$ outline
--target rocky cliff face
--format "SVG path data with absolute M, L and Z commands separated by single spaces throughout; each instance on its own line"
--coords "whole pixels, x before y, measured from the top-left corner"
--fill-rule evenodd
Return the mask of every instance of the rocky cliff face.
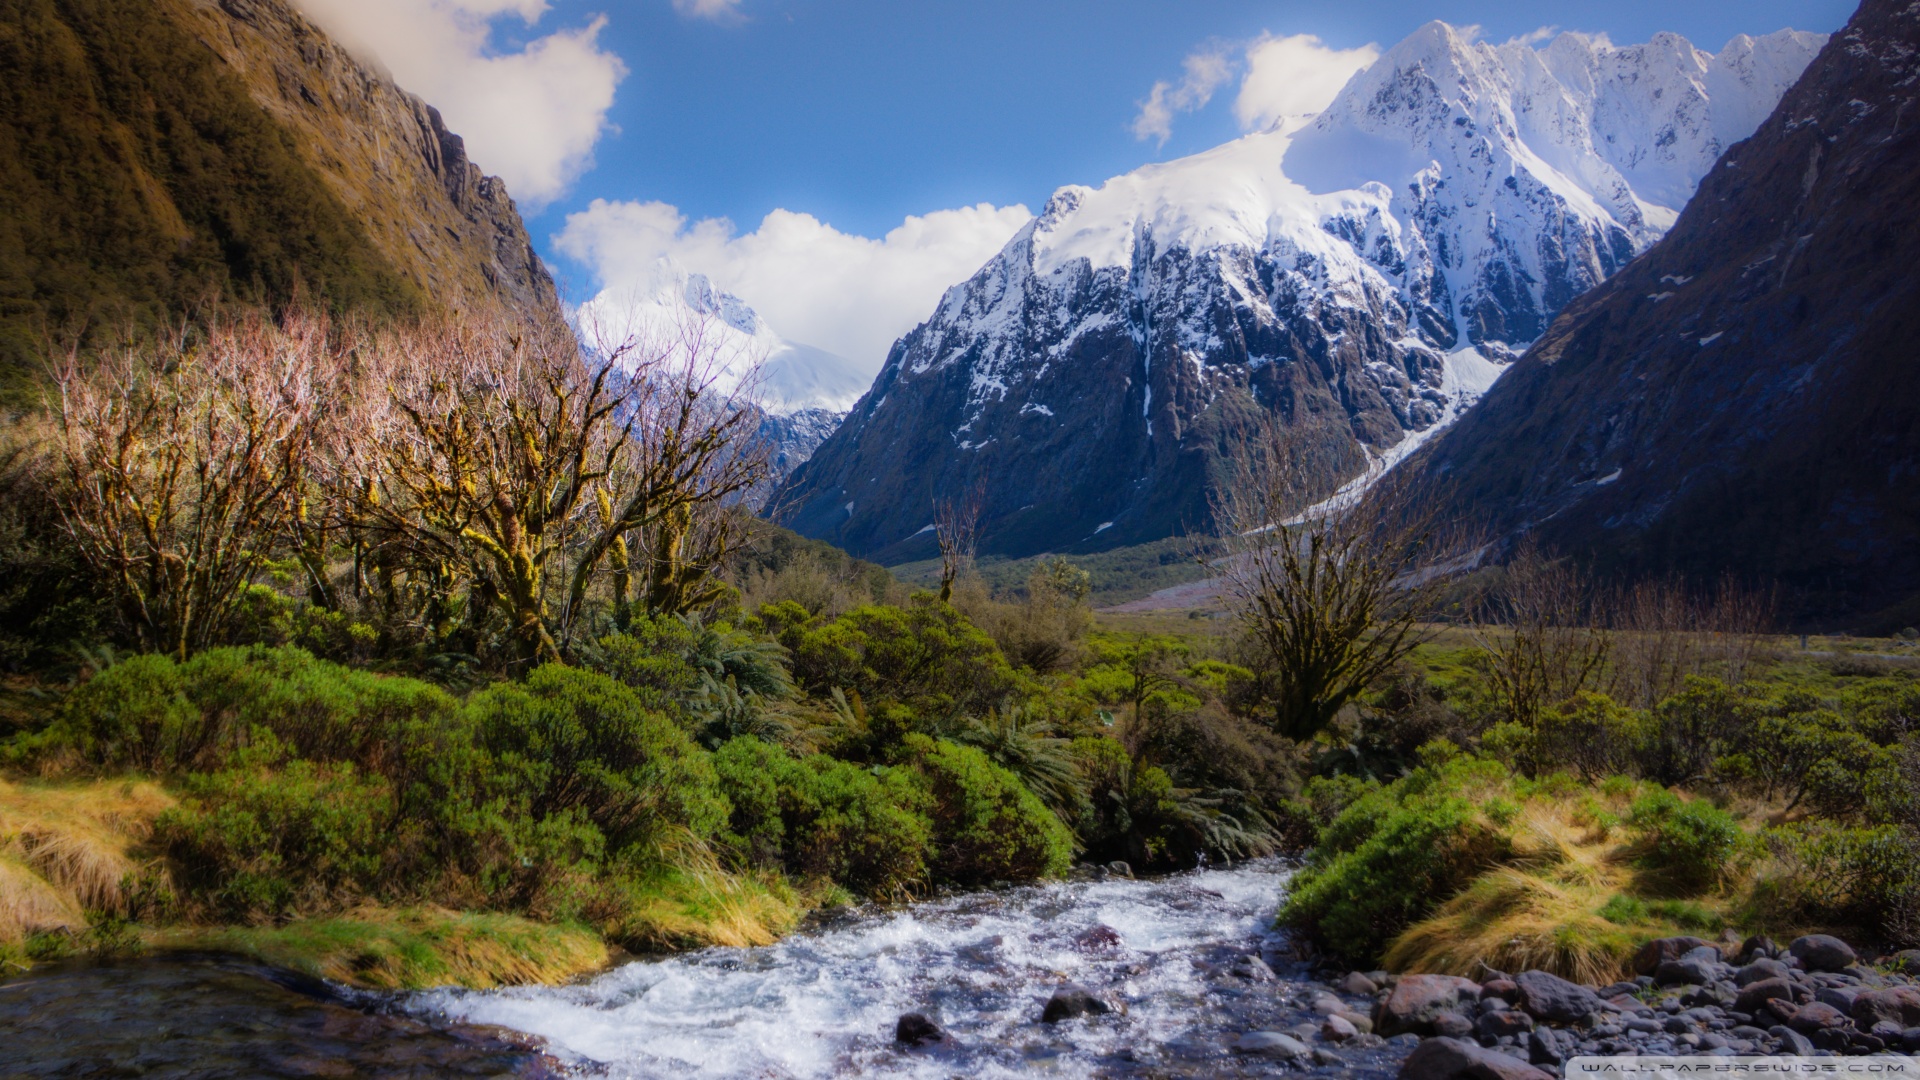
M 1669 35 L 1627 50 L 1568 34 L 1545 47 L 1479 44 L 1440 22 L 1423 28 L 1354 79 L 1313 124 L 1258 133 L 1196 157 L 1143 169 L 1094 189 L 1067 187 L 986 268 L 948 292 L 932 318 L 896 344 L 873 388 L 780 495 L 795 529 L 883 559 L 919 557 L 936 499 L 984 485 L 984 550 L 1012 554 L 1149 541 L 1208 523 L 1210 495 L 1227 471 L 1223 456 L 1262 412 L 1276 412 L 1313 447 L 1325 491 L 1396 462 L 1463 413 L 1566 302 L 1609 277 L 1660 236 L 1724 141 L 1745 135 L 1812 55 L 1818 36 L 1785 32 L 1708 55 Z
M 339 310 L 398 316 L 438 305 L 501 304 L 525 318 L 559 318 L 556 294 L 504 189 L 472 164 L 432 109 L 344 52 L 283 0 L 0 0 L 0 381 L 28 381 L 49 338 L 100 340 L 121 328 L 166 326 L 213 303 L 278 304 L 300 295 Z
M 192 22 L 196 36 L 240 77 L 254 103 L 292 134 L 302 156 L 364 228 L 381 253 L 428 296 L 441 303 L 462 306 L 495 301 L 524 316 L 550 317 L 559 311 L 554 282 L 535 252 L 506 186 L 467 158 L 462 138 L 446 129 L 437 110 L 334 42 L 288 0 L 171 0 Z
M 1920 197 L 1920 5 L 1908 0 L 1867 0 L 1750 140 L 1730 148 L 1710 171 L 1670 234 L 1627 270 L 1571 306 L 1471 415 L 1412 463 L 1451 513 L 1486 515 L 1504 536 L 1532 532 L 1550 545 L 1589 553 L 1604 565 L 1709 579 L 1724 572 L 1785 589 L 1789 611 L 1809 619 L 1856 619 L 1920 593 L 1920 368 L 1913 345 L 1920 328 L 1920 234 L 1913 211 Z

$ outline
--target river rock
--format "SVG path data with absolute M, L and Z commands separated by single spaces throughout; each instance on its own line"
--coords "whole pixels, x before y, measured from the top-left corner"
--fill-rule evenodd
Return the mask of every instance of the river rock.
M 1480 996 L 1481 1000 L 1496 998 L 1509 1002 L 1517 1000 L 1518 990 L 1517 985 L 1509 979 L 1501 979 L 1487 982 L 1482 985 Z
M 1679 936 L 1653 940 L 1646 943 L 1636 953 L 1632 964 L 1637 975 L 1653 976 L 1662 962 L 1678 959 L 1695 949 L 1711 945 L 1702 939 L 1690 936 Z
M 1742 964 L 1750 964 L 1759 959 L 1774 959 L 1781 953 L 1778 946 L 1770 937 L 1763 935 L 1749 936 L 1742 944 L 1736 961 Z
M 1736 974 L 1734 981 L 1736 985 L 1743 988 L 1756 982 L 1767 979 L 1791 980 L 1794 971 L 1785 964 L 1773 959 L 1759 959 L 1749 963 Z
M 1903 974 L 1911 976 L 1920 976 L 1920 949 L 1908 949 L 1896 953 L 1888 959 L 1887 965 L 1890 970 L 1898 974 Z
M 1775 1025 L 1769 1029 L 1769 1034 L 1780 1041 L 1780 1049 L 1781 1053 L 1803 1056 L 1812 1056 L 1816 1048 L 1805 1036 L 1784 1025 Z
M 1080 933 L 1073 938 L 1074 947 L 1081 951 L 1105 951 L 1119 948 L 1122 940 L 1118 932 L 1112 928 L 1103 924 L 1096 925 Z
M 1701 958 L 1689 956 L 1661 962 L 1654 972 L 1656 983 L 1663 986 L 1684 985 L 1703 985 L 1713 982 L 1715 973 L 1715 965 Z
M 1902 1029 L 1920 1026 L 1920 987 L 1904 985 L 1861 993 L 1854 998 L 1849 1013 L 1861 1026 L 1871 1028 L 1883 1022 L 1898 1024 Z
M 1399 1073 L 1400 1080 L 1554 1080 L 1551 1075 L 1515 1057 L 1484 1048 L 1472 1043 L 1448 1037 L 1424 1039 L 1403 1064 Z
M 1578 1023 L 1601 1009 L 1604 1004 L 1592 990 L 1543 971 L 1534 970 L 1519 974 L 1514 980 L 1519 996 L 1518 1005 L 1537 1019 L 1561 1023 Z
M 1851 1029 L 1853 1025 L 1849 1016 L 1830 1005 L 1814 1002 L 1795 1009 L 1793 1015 L 1787 1018 L 1789 1027 L 1811 1037 L 1826 1029 L 1843 1027 Z
M 1254 1031 L 1240 1036 L 1233 1045 L 1234 1051 L 1288 1060 L 1303 1058 L 1311 1054 L 1307 1045 L 1289 1035 L 1271 1031 Z
M 1339 988 L 1345 994 L 1370 997 L 1379 991 L 1379 987 L 1373 980 L 1363 973 L 1355 971 L 1348 974 L 1342 981 Z
M 1260 957 L 1250 954 L 1236 958 L 1226 968 L 1227 972 L 1235 977 L 1246 981 L 1262 983 L 1272 982 L 1277 979 L 1275 972 Z
M 942 1042 L 947 1038 L 946 1033 L 926 1015 L 916 1012 L 901 1014 L 897 1021 L 895 1033 L 895 1043 L 910 1047 L 917 1047 Z
M 1459 1012 L 1449 1011 L 1441 1011 L 1434 1016 L 1431 1023 L 1431 1029 L 1435 1035 L 1456 1038 L 1463 1038 L 1473 1034 L 1474 1024 Z
M 1855 1001 L 1866 992 L 1864 988 L 1856 986 L 1826 986 L 1815 990 L 1814 1001 L 1833 1007 L 1844 1014 L 1850 1015 Z
M 1109 1013 L 1113 1010 L 1108 1003 L 1085 988 L 1076 984 L 1068 983 L 1055 990 L 1045 1005 L 1041 1018 L 1044 1023 L 1054 1023 L 1067 1019 L 1090 1015 L 1100 1015 Z
M 1474 1034 L 1483 1041 L 1496 1041 L 1502 1037 L 1512 1036 L 1517 1038 L 1533 1030 L 1535 1025 L 1532 1016 L 1517 1010 L 1500 1009 L 1482 1014 L 1474 1025 Z
M 1343 1015 L 1335 1014 L 1327 1017 L 1321 1028 L 1321 1035 L 1330 1041 L 1343 1042 L 1360 1034 L 1359 1030 Z
M 1399 979 L 1391 994 L 1377 1005 L 1373 1017 L 1375 1031 L 1386 1037 L 1408 1032 L 1431 1034 L 1435 1015 L 1457 1009 L 1464 1002 L 1478 999 L 1481 987 L 1477 984 L 1461 977 L 1438 975 L 1405 975 Z
M 1839 972 L 1852 965 L 1858 960 L 1854 950 L 1843 941 L 1829 935 L 1807 935 L 1796 939 L 1789 945 L 1788 950 L 1806 970 L 1816 972 Z
M 1760 980 L 1746 985 L 1737 996 L 1734 1006 L 1735 1011 L 1752 1014 L 1775 999 L 1791 1003 L 1793 999 L 1793 985 L 1786 978 L 1774 977 Z
M 1529 1059 L 1532 1064 L 1558 1067 L 1576 1051 L 1572 1039 L 1550 1028 L 1535 1028 L 1527 1037 Z

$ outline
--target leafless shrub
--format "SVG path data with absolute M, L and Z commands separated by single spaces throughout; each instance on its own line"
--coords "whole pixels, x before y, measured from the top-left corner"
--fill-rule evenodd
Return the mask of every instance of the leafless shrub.
M 1711 593 L 1695 593 L 1678 577 L 1645 580 L 1615 590 L 1605 600 L 1605 620 L 1614 632 L 1608 693 L 1624 703 L 1648 709 L 1681 690 L 1688 675 L 1714 675 L 1735 686 L 1746 680 L 1773 620 L 1774 604 L 1772 596 L 1746 589 L 1731 577 L 1723 578 Z
M 952 601 L 955 582 L 971 569 L 976 552 L 978 526 L 984 503 L 984 485 L 977 483 L 960 499 L 945 498 L 937 501 L 935 511 L 935 533 L 942 560 L 940 599 L 944 602 Z
M 325 366 L 327 323 L 297 314 L 278 324 L 257 316 L 213 325 L 198 344 L 179 337 L 146 348 L 121 350 L 89 363 L 71 353 L 56 375 L 58 501 L 64 526 L 81 555 L 113 590 L 126 620 L 143 647 L 182 655 L 217 638 L 232 616 L 237 595 L 262 567 L 300 504 L 295 496 L 308 469 L 317 406 L 312 372 Z
M 342 515 L 382 562 L 443 595 L 464 587 L 469 608 L 490 608 L 505 620 L 521 663 L 555 660 L 585 609 L 589 587 L 605 572 L 617 620 L 624 620 L 636 599 L 652 610 L 682 612 L 714 598 L 713 572 L 739 533 L 722 510 L 765 474 L 765 454 L 748 440 L 750 417 L 726 389 L 728 362 L 696 323 L 663 340 L 602 342 L 589 353 L 564 328 L 530 328 L 472 316 L 370 337 L 349 356 L 341 384 L 354 387 L 352 422 L 333 446 L 329 485 Z M 452 606 L 445 595 L 428 606 Z
M 1568 559 L 1547 559 L 1531 541 L 1523 541 L 1505 568 L 1504 582 L 1474 611 L 1469 631 L 1486 656 L 1488 681 L 1497 711 L 1506 719 L 1530 728 L 1538 728 L 1541 712 L 1601 684 L 1613 641 L 1601 624 L 1600 595 L 1590 578 Z
M 1342 708 L 1389 671 L 1422 640 L 1418 623 L 1467 549 L 1442 537 L 1439 525 L 1398 472 L 1387 472 L 1361 498 L 1356 492 L 1307 506 L 1312 447 L 1303 445 L 1280 420 L 1268 417 L 1236 456 L 1237 474 L 1214 509 L 1231 553 L 1224 562 L 1225 600 L 1271 667 L 1274 729 L 1294 739 L 1309 739 L 1329 725 Z

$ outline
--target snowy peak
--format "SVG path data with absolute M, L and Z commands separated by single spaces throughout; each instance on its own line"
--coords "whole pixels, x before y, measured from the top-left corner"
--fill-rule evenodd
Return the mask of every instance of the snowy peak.
M 783 417 L 808 409 L 843 415 L 866 389 L 867 379 L 847 360 L 824 350 L 784 339 L 744 300 L 717 287 L 706 274 L 688 272 L 669 256 L 657 260 L 642 285 L 623 296 L 602 295 L 581 308 L 581 321 L 595 323 L 595 335 L 615 342 L 631 336 L 648 342 L 676 343 L 690 333 L 698 333 L 702 348 L 726 366 L 721 385 L 730 391 L 740 379 L 752 375 L 749 395 L 758 407 Z
M 788 487 L 796 527 L 864 554 L 918 558 L 914 535 L 940 492 L 984 478 L 994 493 L 985 513 L 988 550 L 1023 554 L 1075 543 L 1124 544 L 1158 539 L 1206 523 L 1224 452 L 1259 409 L 1282 415 L 1313 443 L 1314 484 L 1329 495 L 1394 463 L 1461 417 L 1567 304 L 1612 276 L 1663 236 L 1724 147 L 1749 135 L 1825 40 L 1793 32 L 1735 40 L 1715 56 L 1670 33 L 1624 49 L 1586 34 L 1492 45 L 1437 21 L 1422 27 L 1350 80 L 1326 110 L 1179 160 L 1149 165 L 1094 187 L 1066 186 L 974 277 L 949 289 L 930 319 L 896 343 L 870 393 Z

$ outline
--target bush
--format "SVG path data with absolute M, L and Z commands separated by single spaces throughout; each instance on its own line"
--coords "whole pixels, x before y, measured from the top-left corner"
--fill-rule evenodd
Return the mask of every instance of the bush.
M 20 758 L 69 753 L 99 770 L 134 769 L 156 773 L 170 771 L 204 739 L 200 714 L 185 695 L 185 681 L 173 659 L 158 654 L 133 657 L 104 670 L 75 689 L 61 704 L 52 726 L 45 732 L 20 738 L 10 749 L 9 757 Z
M 977 748 L 912 735 L 907 742 L 929 793 L 934 848 L 929 866 L 935 881 L 960 885 L 1027 880 L 1062 874 L 1072 862 L 1072 835 L 1050 811 L 1010 773 L 996 765 Z
M 1632 802 L 1626 821 L 1642 849 L 1638 860 L 1654 889 L 1684 895 L 1708 889 L 1729 880 L 1753 853 L 1753 843 L 1730 813 L 1703 800 L 1684 801 L 1667 789 L 1656 788 Z
M 978 714 L 996 706 L 1019 685 L 1017 677 L 991 638 L 976 628 L 949 605 L 920 596 L 907 608 L 864 606 L 830 622 L 783 623 L 780 640 L 791 650 L 794 680 L 809 694 L 824 698 L 837 689 L 860 694 L 870 708 L 898 702 L 925 719 L 956 718 L 966 713 Z M 763 611 L 763 619 L 779 614 Z
M 1643 714 L 1625 707 L 1605 695 L 1583 691 L 1573 700 L 1542 713 L 1532 746 L 1532 771 L 1546 772 L 1558 769 L 1572 769 L 1589 783 L 1633 769 L 1636 763 L 1636 752 L 1646 737 L 1647 721 Z
M 1320 833 L 1319 844 L 1294 879 L 1280 919 L 1304 931 L 1329 950 L 1359 963 L 1375 960 L 1395 936 L 1466 886 L 1474 876 L 1511 855 L 1509 840 L 1480 816 L 1475 799 L 1505 780 L 1505 769 L 1484 759 L 1459 759 L 1421 767 L 1409 776 L 1357 798 Z
M 1860 928 L 1891 947 L 1920 946 L 1920 844 L 1912 833 L 1892 826 L 1853 828 L 1817 822 L 1803 822 L 1770 830 L 1762 837 L 1773 858 L 1773 868 L 1756 884 L 1748 916 L 1762 926 L 1825 925 Z
M 466 709 L 482 747 L 495 757 L 502 784 L 535 820 L 577 811 L 605 834 L 610 852 L 618 854 L 661 838 L 671 827 L 682 827 L 703 838 L 716 834 L 727 819 L 728 808 L 709 759 L 670 718 L 646 707 L 633 691 L 605 675 L 548 664 L 534 671 L 523 684 L 501 684 L 473 696 Z
M 154 839 L 178 867 L 179 883 L 224 919 L 250 921 L 342 906 L 344 902 L 376 892 L 381 883 L 381 854 L 388 843 L 394 801 L 384 781 L 361 776 L 351 764 L 326 765 L 294 760 L 282 770 L 236 769 L 191 778 L 186 785 L 187 801 L 158 818 Z
M 925 815 L 927 798 L 907 769 L 886 769 L 880 774 L 818 754 L 796 760 L 787 751 L 755 739 L 741 738 L 726 743 L 713 757 L 720 787 L 732 806 L 728 828 L 721 838 L 739 864 L 781 870 L 800 878 L 825 877 L 861 895 L 876 897 L 900 895 L 924 880 L 932 825 Z

